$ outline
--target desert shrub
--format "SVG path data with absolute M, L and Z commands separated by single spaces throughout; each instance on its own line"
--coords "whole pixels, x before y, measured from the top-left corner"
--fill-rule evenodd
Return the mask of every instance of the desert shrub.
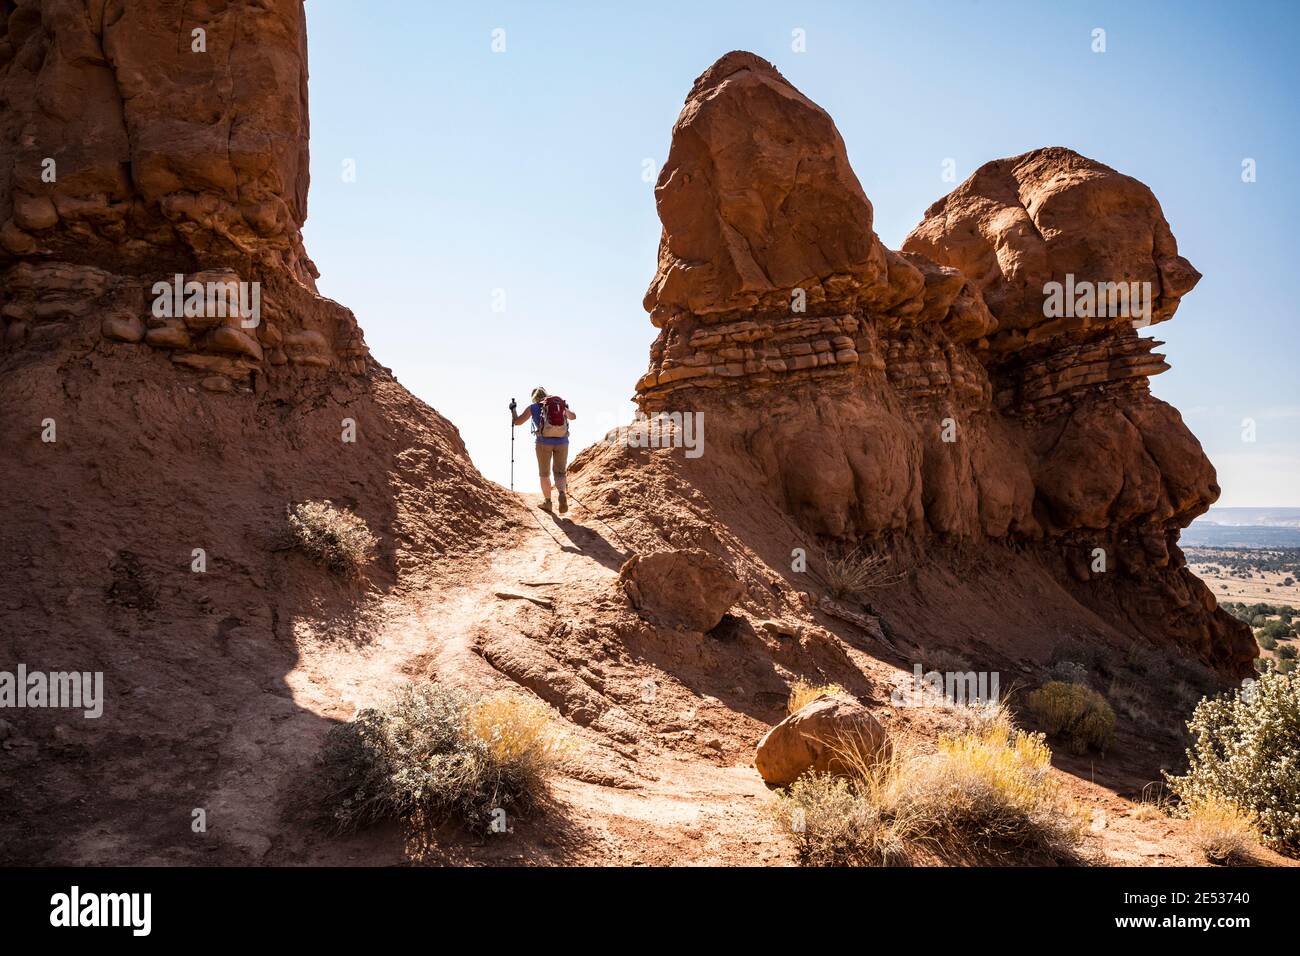
M 782 828 L 791 834 L 796 846 L 797 858 L 804 866 L 876 866 L 905 865 L 911 860 L 899 827 L 885 815 L 882 803 L 863 793 L 863 782 L 812 772 L 801 777 L 779 795 L 772 808 Z
M 454 817 L 471 826 L 485 825 L 496 808 L 521 812 L 529 809 L 546 790 L 548 776 L 559 768 L 564 744 L 551 726 L 544 706 L 516 695 L 494 695 L 476 703 L 464 694 L 435 683 L 405 685 L 383 709 L 364 708 L 353 720 L 331 729 L 321 755 L 324 807 L 338 829 L 349 832 L 386 818 L 405 820 L 432 827 Z
M 1068 683 L 1086 684 L 1088 680 L 1088 669 L 1084 664 L 1074 661 L 1062 659 L 1052 665 L 1049 672 L 1053 680 Z
M 1151 704 L 1149 691 L 1134 683 L 1116 680 L 1111 682 L 1104 697 L 1114 710 L 1135 722 L 1150 724 L 1155 723 L 1148 708 Z
M 1248 861 L 1257 838 L 1253 816 L 1231 801 L 1217 796 L 1203 796 L 1185 806 L 1184 811 L 1190 822 L 1192 842 L 1208 861 L 1218 864 L 1242 863 Z
M 871 590 L 898 584 L 906 575 L 892 569 L 888 556 L 881 554 L 863 553 L 857 548 L 843 557 L 828 559 L 826 563 L 825 577 L 828 588 L 834 599 L 861 598 Z
M 314 560 L 339 573 L 355 573 L 370 560 L 376 541 L 363 519 L 348 510 L 336 508 L 328 501 L 307 501 L 287 508 L 287 526 L 290 542 Z
M 954 673 L 965 673 L 972 669 L 968 660 L 959 654 L 949 651 L 940 649 L 926 652 L 923 668 L 924 672 L 938 671 L 943 674 Z
M 1058 736 L 1065 740 L 1072 753 L 1082 754 L 1092 747 L 1104 752 L 1113 740 L 1116 717 L 1113 710 L 1101 694 L 1081 684 L 1052 681 L 1029 693 L 1026 698 L 1026 707 L 1042 722 L 1049 736 Z
M 1300 653 L 1294 644 L 1279 645 L 1276 652 L 1278 657 L 1283 660 L 1295 660 Z
M 1073 859 L 1082 840 L 1082 816 L 1051 775 L 1050 753 L 1041 736 L 1017 730 L 1004 707 L 994 707 L 995 713 L 975 728 L 940 738 L 936 753 L 895 744 L 889 757 L 880 761 L 848 745 L 841 752 L 848 776 L 805 775 L 777 797 L 776 812 L 783 825 L 794 834 L 801 862 L 811 865 L 895 865 L 913 861 L 918 855 L 933 854 L 948 860 L 975 861 L 992 859 L 1029 861 L 1044 857 L 1060 860 Z
M 834 683 L 819 685 L 797 679 L 791 687 L 787 710 L 791 715 L 824 694 L 844 694 L 843 688 Z
M 1261 838 L 1275 848 L 1293 854 L 1300 852 L 1300 675 L 1272 671 L 1264 673 L 1246 689 L 1201 700 L 1188 724 L 1194 745 L 1186 752 L 1190 768 L 1184 777 L 1166 776 L 1171 789 L 1191 809 L 1215 800 L 1229 802 L 1253 817 Z
M 941 738 L 937 754 L 915 758 L 899 780 L 894 799 L 909 807 L 918 838 L 931 841 L 948 857 L 969 859 L 984 853 L 1021 856 L 1044 855 L 1058 860 L 1072 857 L 1082 840 L 1082 818 L 1051 774 L 1051 753 L 1042 736 L 1017 730 L 1003 709 L 1001 717 L 975 732 Z
M 1081 667 L 1085 674 L 1098 674 L 1112 677 L 1116 668 L 1116 651 L 1100 642 L 1076 637 L 1067 637 L 1056 643 L 1051 652 L 1049 661 L 1051 668 L 1061 664 L 1068 672 Z M 1129 662 L 1133 663 L 1133 656 L 1141 650 L 1134 646 L 1129 649 Z
M 1291 637 L 1292 629 L 1290 625 L 1280 620 L 1271 620 L 1258 630 L 1257 637 L 1261 638 L 1266 637 L 1272 638 L 1275 642 L 1279 640 L 1287 640 Z
M 1259 646 L 1265 650 L 1274 650 L 1278 645 L 1276 638 L 1261 631 L 1256 635 Z

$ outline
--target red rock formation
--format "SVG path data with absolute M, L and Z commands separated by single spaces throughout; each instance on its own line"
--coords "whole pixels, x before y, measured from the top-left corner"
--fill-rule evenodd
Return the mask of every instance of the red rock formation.
M 54 708 L 9 714 L 30 746 L 5 751 L 0 798 L 11 811 L 0 825 L 1 856 L 30 861 L 108 856 L 121 861 L 197 860 L 216 846 L 180 845 L 167 815 L 197 794 L 230 822 L 277 812 L 268 781 L 291 766 L 274 746 L 230 787 L 213 768 L 247 743 L 255 754 L 286 720 L 307 748 L 329 722 L 296 702 L 285 677 L 320 639 L 360 648 L 386 626 L 391 607 L 498 529 L 516 505 L 475 470 L 454 427 L 414 397 L 368 356 L 351 312 L 314 292 L 314 270 L 301 245 L 307 186 L 306 51 L 301 0 L 227 2 L 22 0 L 0 4 L 0 310 L 6 335 L 0 365 L 0 670 L 102 672 L 106 701 L 99 721 Z M 355 511 L 379 540 L 375 559 L 360 580 L 341 583 L 281 543 L 287 504 L 326 498 Z M 152 314 L 152 285 L 178 272 L 188 280 L 231 278 L 261 283 L 261 323 L 199 309 L 166 321 Z M 218 836 L 223 852 L 258 860 L 270 845 L 238 822 Z M 207 53 L 191 53 L 191 29 L 205 28 Z M 100 851 L 72 833 L 103 834 Z M 55 160 L 55 179 L 40 177 L 46 157 Z
M 1147 377 L 1168 367 L 1135 328 L 1168 319 L 1200 275 L 1181 257 L 1156 199 L 1143 184 L 1065 149 L 1045 149 L 988 164 L 930 210 L 898 254 L 885 249 L 872 231 L 872 212 L 831 119 L 758 56 L 731 52 L 703 74 L 690 91 L 655 191 L 663 228 L 658 270 L 644 303 L 660 332 L 636 398 L 645 411 L 706 411 L 711 445 L 746 457 L 768 491 L 811 533 L 845 542 L 1018 540 L 1042 548 L 1085 603 L 1155 639 L 1172 639 L 1226 672 L 1245 674 L 1256 651 L 1248 633 L 1217 607 L 1209 591 L 1184 568 L 1177 533 L 1219 496 L 1213 468 L 1175 410 L 1149 395 Z M 1091 570 L 1104 551 L 1105 572 Z
M 160 350 L 185 374 L 218 388 L 258 383 L 282 366 L 339 367 L 360 373 L 368 352 L 351 312 L 316 294 L 314 266 L 304 251 L 300 230 L 307 214 L 308 150 L 306 37 L 300 0 L 269 0 L 255 5 L 154 0 L 122 6 L 59 0 L 8 3 L 0 38 L 0 96 L 5 104 L 0 150 L 0 306 L 7 349 L 24 348 L 75 336 L 82 322 L 93 320 L 105 339 Z M 260 322 L 241 315 L 214 320 L 200 316 L 157 316 L 154 283 L 172 283 L 177 273 L 189 281 L 239 281 L 259 284 Z

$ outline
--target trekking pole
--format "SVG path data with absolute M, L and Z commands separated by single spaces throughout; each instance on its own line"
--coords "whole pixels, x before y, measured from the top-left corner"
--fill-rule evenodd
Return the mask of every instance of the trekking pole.
M 567 495 L 572 499 L 589 514 L 603 525 L 614 537 L 619 544 L 629 555 L 638 553 L 634 549 L 630 547 L 615 530 L 588 506 L 579 497 L 569 490 Z
M 515 446 L 514 420 L 517 416 L 517 407 L 516 400 L 512 397 L 509 408 L 511 412 L 511 458 L 510 481 L 510 488 L 513 493 L 514 456 Z

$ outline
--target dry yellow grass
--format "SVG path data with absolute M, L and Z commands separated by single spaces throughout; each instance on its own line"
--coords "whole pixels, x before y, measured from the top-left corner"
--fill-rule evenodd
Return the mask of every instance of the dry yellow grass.
M 499 692 L 486 697 L 471 707 L 468 720 L 469 729 L 485 746 L 493 761 L 501 765 L 532 766 L 541 774 L 545 774 L 564 761 L 570 749 L 571 741 L 559 733 L 549 708 L 539 701 L 511 692 Z
M 1084 817 L 1051 774 L 1051 753 L 1040 735 L 1021 732 L 1003 707 L 971 729 L 941 738 L 935 752 L 923 751 L 918 743 L 894 744 L 882 759 L 866 742 L 842 741 L 838 751 L 848 771 L 846 779 L 812 775 L 799 779 L 778 802 L 778 816 L 795 834 L 801 861 L 813 865 L 896 865 L 927 855 L 960 862 L 1074 860 L 1083 838 Z
M 888 556 L 883 554 L 863 553 L 856 549 L 841 558 L 827 560 L 825 566 L 825 578 L 829 590 L 834 599 L 861 598 L 870 591 L 879 588 L 888 587 L 901 582 L 907 575 L 894 569 Z
M 799 679 L 791 686 L 791 691 L 788 703 L 788 713 L 793 714 L 820 696 L 844 693 L 843 688 L 834 683 L 818 685 Z
M 1185 811 L 1191 825 L 1191 837 L 1194 844 L 1210 862 L 1222 864 L 1245 862 L 1251 858 L 1251 851 L 1258 839 L 1255 821 L 1252 815 L 1231 801 L 1217 796 L 1206 796 L 1186 805 Z

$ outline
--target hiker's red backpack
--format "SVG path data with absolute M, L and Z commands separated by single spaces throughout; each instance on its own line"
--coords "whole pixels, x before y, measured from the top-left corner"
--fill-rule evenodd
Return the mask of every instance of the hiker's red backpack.
M 567 403 L 559 396 L 552 395 L 546 397 L 540 404 L 541 421 L 540 436 L 547 438 L 568 437 Z

